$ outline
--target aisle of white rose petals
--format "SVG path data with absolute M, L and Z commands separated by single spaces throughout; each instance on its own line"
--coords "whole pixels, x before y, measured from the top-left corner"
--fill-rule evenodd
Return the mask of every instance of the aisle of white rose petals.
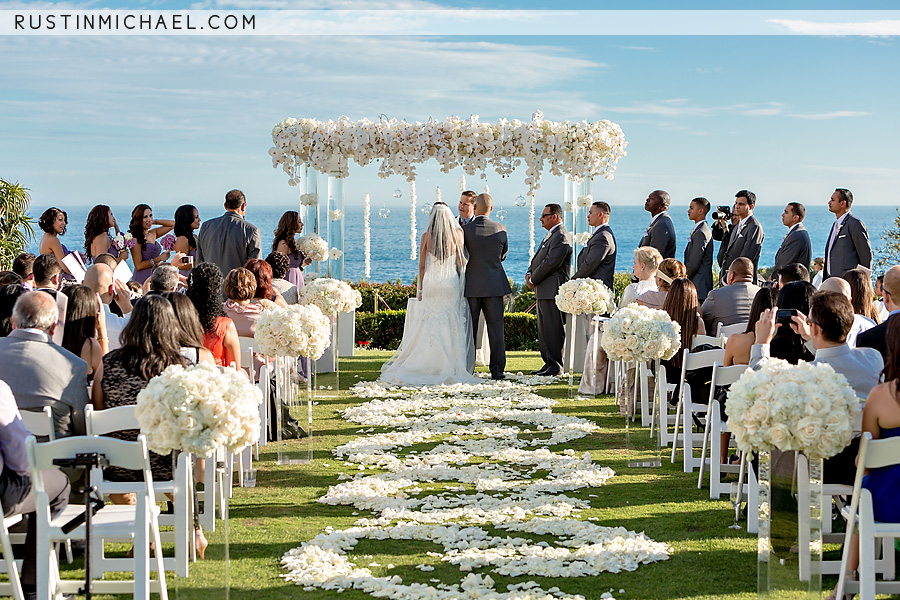
M 579 456 L 570 449 L 559 451 L 549 449 L 598 431 L 599 427 L 585 419 L 552 413 L 556 401 L 534 394 L 529 385 L 548 383 L 554 378 L 513 376 L 512 380 L 426 388 L 385 388 L 374 382 L 358 383 L 350 393 L 371 400 L 343 411 L 343 418 L 364 427 L 362 436 L 332 451 L 355 475 L 343 474 L 318 502 L 331 505 L 349 505 L 371 514 L 347 529 L 326 531 L 284 555 L 281 562 L 288 572 L 282 576 L 309 591 L 359 589 L 375 597 L 410 600 L 472 598 L 507 600 L 583 598 L 553 587 L 545 590 L 532 580 L 508 585 L 506 591 L 497 590 L 491 575 L 471 573 L 478 568 L 503 576 L 586 577 L 605 572 L 633 571 L 640 565 L 668 559 L 670 546 L 624 528 L 603 527 L 578 517 L 590 501 L 565 495 L 569 491 L 603 486 L 616 473 L 593 463 L 589 453 Z M 349 557 L 358 540 L 428 540 L 444 551 L 426 553 L 433 563 L 415 566 L 426 573 L 442 562 L 454 565 L 465 575 L 459 583 L 404 583 L 399 575 L 375 577 L 369 567 L 381 567 L 366 556 Z M 559 540 L 556 546 L 527 536 L 553 536 Z M 430 449 L 412 450 L 412 445 L 428 445 Z M 602 504 L 602 491 L 595 501 Z M 614 597 L 606 591 L 601 598 Z

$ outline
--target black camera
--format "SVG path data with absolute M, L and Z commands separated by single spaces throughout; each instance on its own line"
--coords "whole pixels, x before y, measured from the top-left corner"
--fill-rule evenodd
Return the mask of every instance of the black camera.
M 724 205 L 720 205 L 722 206 L 717 206 L 717 210 L 712 213 L 712 220 L 730 220 L 732 216 L 731 207 Z

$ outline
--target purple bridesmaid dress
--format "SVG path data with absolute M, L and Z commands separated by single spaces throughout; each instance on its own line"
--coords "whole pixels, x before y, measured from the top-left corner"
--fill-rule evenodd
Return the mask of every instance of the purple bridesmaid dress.
M 147 243 L 141 252 L 142 260 L 151 260 L 161 255 L 162 249 L 158 242 L 151 243 Z M 152 271 L 152 268 L 146 268 L 133 271 L 132 280 L 142 285 L 143 285 L 150 275 Z
M 298 251 L 298 252 L 286 254 L 289 260 L 289 268 L 287 273 L 285 279 L 296 286 L 298 291 L 304 286 L 303 265 L 305 258 L 303 254 Z

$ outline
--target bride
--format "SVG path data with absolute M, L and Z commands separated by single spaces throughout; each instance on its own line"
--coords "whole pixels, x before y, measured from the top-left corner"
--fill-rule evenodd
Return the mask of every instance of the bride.
M 446 203 L 438 202 L 433 207 L 427 228 L 421 237 L 417 301 L 410 301 L 401 345 L 392 358 L 382 366 L 380 381 L 396 385 L 434 385 L 458 383 L 474 383 L 482 381 L 471 374 L 474 368 L 474 346 L 469 307 L 463 295 L 466 261 L 463 232 Z

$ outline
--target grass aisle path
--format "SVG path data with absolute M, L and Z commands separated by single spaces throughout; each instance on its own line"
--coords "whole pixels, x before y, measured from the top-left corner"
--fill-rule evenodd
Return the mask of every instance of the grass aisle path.
M 567 385 L 562 383 L 536 388 L 535 393 L 560 400 L 553 413 L 585 418 L 599 425 L 600 431 L 551 450 L 560 452 L 570 447 L 578 456 L 588 450 L 595 465 L 612 468 L 617 474 L 602 486 L 564 492 L 591 504 L 577 518 L 602 526 L 624 527 L 671 546 L 670 560 L 640 566 L 635 572 L 605 573 L 591 577 L 563 579 L 527 576 L 511 578 L 495 575 L 489 567 L 474 570 L 495 579 L 497 591 L 506 591 L 506 584 L 533 580 L 546 590 L 554 587 L 592 600 L 611 590 L 617 598 L 752 598 L 756 591 L 756 536 L 728 529 L 732 513 L 728 501 L 709 501 L 707 491 L 696 489 L 697 475 L 682 473 L 680 459 L 675 465 L 664 459 L 662 469 L 628 469 L 623 421 L 611 396 L 578 401 L 567 399 Z M 261 600 L 280 598 L 334 598 L 336 591 L 306 591 L 281 579 L 281 555 L 324 532 L 326 528 L 347 529 L 358 519 L 370 515 L 351 506 L 330 506 L 315 501 L 339 482 L 340 473 L 358 474 L 332 455 L 331 449 L 360 437 L 361 426 L 343 420 L 339 411 L 366 401 L 344 395 L 340 398 L 321 400 L 314 410 L 314 439 L 291 443 L 314 450 L 312 465 L 278 466 L 273 452 L 262 449 L 256 489 L 235 489 L 230 508 L 231 598 Z M 442 548 L 424 541 L 362 539 L 350 554 L 360 568 L 375 562 L 382 566 L 370 568 L 375 576 L 399 574 L 406 583 L 436 578 L 456 584 L 466 576 L 454 565 L 439 563 L 433 572 L 423 573 L 413 567 L 422 562 L 434 563 L 424 553 Z M 178 598 L 207 598 L 221 595 L 225 581 L 223 558 L 224 527 L 220 523 L 216 531 L 208 535 L 211 544 L 206 561 L 193 565 L 190 580 L 179 582 Z M 375 380 L 388 352 L 365 351 L 341 362 L 341 385 L 345 390 L 356 381 Z M 508 370 L 527 372 L 541 366 L 537 352 L 513 352 L 508 355 Z M 360 591 L 348 590 L 340 594 L 347 599 L 373 597 Z M 538 542 L 540 536 L 495 530 L 491 534 L 529 537 Z M 334 377 L 322 377 L 319 385 L 333 385 Z M 649 440 L 649 434 L 641 428 L 635 436 Z

